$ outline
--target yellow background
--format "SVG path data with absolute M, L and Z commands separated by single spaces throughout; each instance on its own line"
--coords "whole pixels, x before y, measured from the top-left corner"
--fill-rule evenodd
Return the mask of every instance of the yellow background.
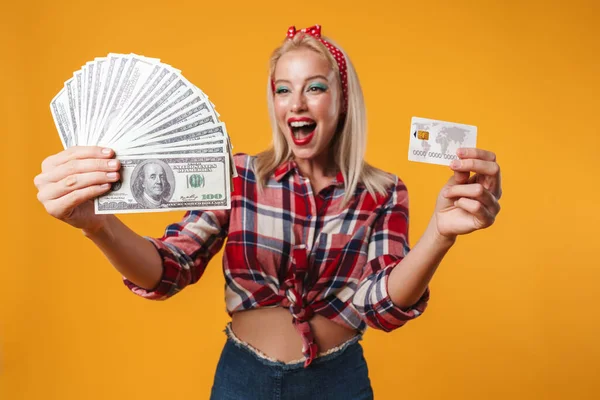
M 110 52 L 136 53 L 159 58 L 177 68 L 211 97 L 226 124 L 237 152 L 255 153 L 268 146 L 270 138 L 264 93 L 269 53 L 283 39 L 289 24 L 303 27 L 317 23 L 348 51 L 361 77 L 369 114 L 369 162 L 400 175 L 408 185 L 411 201 L 411 242 L 416 243 L 430 216 L 436 195 L 450 173 L 445 167 L 407 162 L 410 117 L 419 116 L 478 125 L 478 146 L 496 152 L 503 172 L 503 208 L 493 228 L 460 238 L 433 279 L 431 305 L 423 316 L 391 334 L 369 330 L 363 342 L 377 399 L 593 399 L 600 393 L 600 297 L 598 293 L 599 183 L 600 3 L 596 1 L 528 2 L 421 1 L 238 1 L 104 1 L 86 2 L 59 0 L 3 3 L 1 15 L 0 87 L 2 192 L 0 203 L 2 222 L 0 291 L 1 399 L 208 399 L 216 364 L 226 336 L 221 332 L 226 322 L 220 255 L 212 263 L 201 282 L 166 302 L 148 302 L 126 291 L 114 269 L 81 233 L 49 217 L 37 201 L 33 180 L 44 157 L 62 150 L 48 104 L 69 77 L 86 62 Z M 122 219 L 140 234 L 160 236 L 165 225 L 178 219 L 182 213 L 129 215 Z

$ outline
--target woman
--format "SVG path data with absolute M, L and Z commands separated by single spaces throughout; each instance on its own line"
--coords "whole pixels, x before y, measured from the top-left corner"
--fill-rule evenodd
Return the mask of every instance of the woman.
M 111 150 L 90 147 L 71 148 L 46 159 L 35 182 L 39 189 L 38 197 L 50 214 L 78 228 L 99 247 L 124 278 L 125 284 L 135 293 L 150 299 L 166 299 L 200 278 L 212 256 L 219 251 L 227 238 L 223 259 L 227 309 L 233 321 L 226 327 L 227 341 L 218 365 L 212 392 L 213 399 L 366 399 L 374 397 L 360 341 L 367 326 L 390 332 L 423 313 L 429 296 L 428 285 L 437 267 L 458 236 L 490 226 L 499 212 L 500 172 L 493 153 L 478 149 L 461 149 L 458 154 L 460 161 L 452 166 L 454 174 L 440 192 L 432 219 L 419 242 L 408 252 L 408 200 L 406 188 L 400 179 L 363 162 L 366 136 L 365 109 L 358 78 L 347 56 L 332 41 L 321 38 L 319 25 L 298 32 L 291 27 L 283 44 L 273 53 L 268 86 L 268 102 L 273 131 L 273 147 L 255 157 L 239 154 L 234 157 L 239 177 L 235 178 L 231 211 L 188 212 L 182 221 L 168 227 L 162 239 L 143 238 L 130 230 L 113 215 L 94 215 L 92 199 L 108 190 L 110 183 L 119 179 L 119 164 Z

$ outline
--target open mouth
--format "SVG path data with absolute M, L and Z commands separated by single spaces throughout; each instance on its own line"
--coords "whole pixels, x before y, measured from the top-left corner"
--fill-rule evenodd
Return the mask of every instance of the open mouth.
M 300 118 L 296 119 L 292 119 L 288 120 L 288 124 L 290 128 L 292 135 L 293 140 L 296 145 L 305 145 L 309 143 L 314 135 L 317 126 L 316 122 L 308 118 Z

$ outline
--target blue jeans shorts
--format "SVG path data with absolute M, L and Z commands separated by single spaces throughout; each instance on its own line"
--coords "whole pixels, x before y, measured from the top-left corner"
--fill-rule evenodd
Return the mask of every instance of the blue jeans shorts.
M 227 339 L 217 366 L 210 400 L 299 400 L 303 399 L 318 400 L 371 400 L 374 396 L 369 377 L 367 364 L 363 354 L 363 349 L 359 341 L 363 339 L 360 334 L 337 347 L 319 355 L 308 367 L 304 369 L 304 359 L 287 363 L 271 359 L 235 336 L 229 323 L 226 329 Z

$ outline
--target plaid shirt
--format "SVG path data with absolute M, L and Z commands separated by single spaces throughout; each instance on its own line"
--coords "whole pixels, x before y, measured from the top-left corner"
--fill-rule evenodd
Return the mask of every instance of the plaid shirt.
M 239 177 L 235 178 L 230 210 L 187 212 L 181 222 L 169 226 L 161 239 L 148 238 L 158 250 L 163 262 L 163 275 L 157 286 L 147 291 L 124 278 L 125 283 L 134 293 L 149 299 L 162 300 L 174 295 L 188 285 L 198 281 L 211 259 L 222 247 L 227 237 L 223 261 L 226 284 L 225 297 L 228 314 L 253 308 L 282 306 L 290 310 L 295 325 L 302 338 L 306 367 L 319 353 L 308 322 L 315 312 L 343 326 L 363 332 L 369 326 L 386 331 L 398 328 L 424 311 L 429 297 L 429 287 L 415 305 L 405 310 L 394 305 L 387 291 L 387 280 L 392 270 L 408 252 L 408 197 L 405 185 L 397 177 L 385 196 L 379 195 L 374 199 L 360 183 L 349 206 L 341 208 L 345 187 L 341 173 L 318 194 L 313 193 L 309 180 L 302 177 L 293 161 L 286 162 L 277 169 L 262 192 L 259 192 L 253 168 L 254 157 L 241 154 L 234 156 Z

